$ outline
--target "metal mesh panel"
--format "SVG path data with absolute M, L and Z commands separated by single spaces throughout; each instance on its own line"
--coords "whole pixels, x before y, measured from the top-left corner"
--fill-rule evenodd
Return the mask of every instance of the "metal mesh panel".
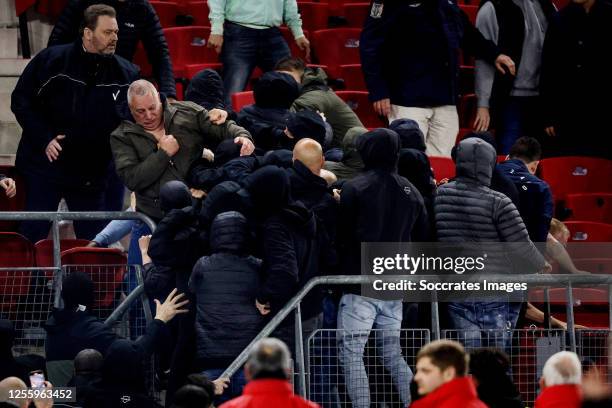
M 476 330 L 472 331 L 458 330 L 449 330 L 443 331 L 443 338 L 459 341 L 463 344 L 468 352 L 480 347 L 490 347 L 502 349 L 509 355 L 512 365 L 512 374 L 514 382 L 522 396 L 523 400 L 527 406 L 532 406 L 538 394 L 538 383 L 544 363 L 552 354 L 566 349 L 565 331 L 561 330 L 527 329 L 516 329 L 514 330 Z
M 612 332 L 606 329 L 598 330 L 576 330 L 577 352 L 581 359 L 583 366 L 583 375 L 590 375 L 595 374 L 595 370 L 600 374 L 602 379 L 607 379 L 608 384 L 612 384 L 612 370 L 610 370 L 610 351 L 612 336 Z
M 397 363 L 406 362 L 413 373 L 416 354 L 421 347 L 430 341 L 430 332 L 425 329 L 401 330 L 397 341 L 397 333 L 376 329 L 366 332 L 349 332 L 335 329 L 321 329 L 314 332 L 307 340 L 306 359 L 308 398 L 324 407 L 349 407 L 358 405 L 352 403 L 352 398 L 362 402 L 369 399 L 372 406 L 403 407 L 402 398 L 394 377 L 405 380 L 402 365 Z M 356 357 L 340 349 L 342 343 L 351 348 L 352 340 L 365 343 L 361 357 Z M 348 386 L 345 380 L 346 370 L 353 370 L 350 377 L 359 379 Z M 362 361 L 365 372 L 355 375 L 354 366 Z M 391 350 L 397 347 L 398 341 L 402 356 Z M 409 385 L 410 378 L 400 387 L 405 391 Z M 345 343 L 337 341 L 343 338 Z

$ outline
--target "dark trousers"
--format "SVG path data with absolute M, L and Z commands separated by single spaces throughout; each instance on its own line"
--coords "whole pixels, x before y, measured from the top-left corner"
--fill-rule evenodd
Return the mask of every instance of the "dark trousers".
M 255 67 L 260 67 L 264 72 L 273 70 L 277 62 L 285 57 L 290 56 L 290 50 L 279 29 L 275 27 L 267 29 L 253 29 L 226 21 L 224 28 L 224 41 L 221 56 L 221 60 L 223 64 L 223 73 L 226 102 L 226 106 L 231 106 L 231 95 L 244 90 Z
M 508 154 L 512 146 L 519 137 L 528 136 L 540 139 L 543 133 L 543 126 L 541 122 L 541 110 L 539 106 L 540 99 L 537 97 L 510 97 L 504 101 L 497 104 L 494 109 L 495 121 L 495 126 L 498 144 L 498 150 L 499 154 Z
M 91 190 L 83 188 L 61 186 L 51 182 L 39 176 L 25 175 L 26 203 L 26 211 L 57 211 L 60 200 L 64 197 L 70 211 L 104 211 L 104 190 Z M 25 221 L 21 223 L 20 232 L 34 243 L 48 236 L 50 225 L 48 221 Z M 77 238 L 92 240 L 98 232 L 102 230 L 108 221 L 74 221 L 74 227 Z

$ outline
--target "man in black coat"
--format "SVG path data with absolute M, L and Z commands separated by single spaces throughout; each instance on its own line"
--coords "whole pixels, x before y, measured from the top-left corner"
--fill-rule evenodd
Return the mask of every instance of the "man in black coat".
M 94 284 L 88 274 L 80 272 L 73 272 L 63 280 L 61 296 L 64 302 L 64 309 L 55 309 L 45 325 L 47 336 L 45 344 L 45 351 L 49 380 L 56 386 L 65 386 L 74 374 L 73 360 L 80 351 L 86 349 L 95 349 L 105 355 L 110 346 L 119 338 L 110 327 L 106 326 L 103 321 L 89 313 L 94 304 Z M 151 354 L 158 345 L 159 339 L 166 335 L 166 324 L 178 314 L 186 313 L 183 307 L 187 304 L 181 300 L 182 296 L 173 291 L 162 304 L 155 298 L 156 310 L 155 318 L 148 326 L 147 333 L 134 342 Z
M 400 150 L 399 134 L 389 129 L 376 129 L 357 137 L 357 148 L 365 165 L 365 172 L 348 181 L 343 185 L 340 198 L 338 240 L 341 251 L 342 274 L 360 275 L 361 267 L 361 242 L 426 242 L 429 238 L 429 221 L 421 194 L 408 180 L 397 174 L 397 163 Z M 372 326 L 382 330 L 376 337 L 384 366 L 393 378 L 403 405 L 410 405 L 409 385 L 413 374 L 401 355 L 399 334 L 402 321 L 402 300 L 380 300 L 362 296 L 347 288 L 347 292 L 342 297 L 338 314 L 338 330 L 339 358 L 343 368 L 349 395 L 353 406 L 365 408 L 370 406 L 370 393 L 363 360 L 363 352 Z
M 462 50 L 494 64 L 503 73 L 507 70 L 514 76 L 514 62 L 507 56 L 499 53 L 494 44 L 484 38 L 454 1 L 444 0 L 400 0 L 376 1 L 373 5 L 361 35 L 360 48 L 362 67 L 367 87 L 376 112 L 392 121 L 399 118 L 410 118 L 417 121 L 426 138 L 428 155 L 449 156 L 459 129 L 459 122 L 457 112 L 460 54 Z
M 48 47 L 74 42 L 79 36 L 79 29 L 85 9 L 94 4 L 107 4 L 116 10 L 119 29 L 116 54 L 132 62 L 137 49 L 138 42 L 142 41 L 149 61 L 152 66 L 154 75 L 160 91 L 169 98 L 176 98 L 175 80 L 167 44 L 157 14 L 148 0 L 70 0 L 54 27 L 48 42 Z
M 612 138 L 605 119 L 609 113 L 609 99 L 612 92 L 612 79 L 609 68 L 612 64 L 612 54 L 609 50 L 612 36 L 612 4 L 606 0 L 574 0 L 564 8 L 550 21 L 544 44 L 541 80 L 541 92 L 546 113 L 545 118 L 546 130 L 553 144 L 557 144 L 557 154 L 562 155 L 584 155 L 612 159 Z
M 13 91 L 11 108 L 23 130 L 22 137 L 17 151 L 16 166 L 26 179 L 26 211 L 55 211 L 61 198 L 65 198 L 71 211 L 91 211 L 102 210 L 108 171 L 111 161 L 109 134 L 121 123 L 117 110 L 125 102 L 129 84 L 139 76 L 137 67 L 115 53 L 118 39 L 117 34 L 119 29 L 114 10 L 107 5 L 93 5 L 86 10 L 82 36 L 75 43 L 50 47 L 37 54 L 26 67 Z M 22 231 L 33 243 L 48 236 L 48 222 L 23 222 Z M 75 222 L 76 235 L 80 238 L 91 239 L 103 228 L 104 222 Z

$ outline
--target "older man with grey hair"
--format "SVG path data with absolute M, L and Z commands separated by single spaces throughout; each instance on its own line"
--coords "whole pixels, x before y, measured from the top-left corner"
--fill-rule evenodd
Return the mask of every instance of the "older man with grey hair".
M 255 344 L 247 362 L 245 366 L 245 375 L 249 382 L 244 389 L 243 395 L 224 404 L 219 408 L 238 408 L 255 406 L 303 407 L 314 408 L 319 406 L 318 404 L 308 401 L 294 394 L 291 385 L 288 380 L 291 374 L 291 355 L 286 344 L 275 338 L 265 338 Z
M 580 386 L 582 379 L 582 371 L 581 364 L 578 357 L 574 352 L 562 351 L 551 356 L 545 363 L 540 381 L 541 392 L 535 403 L 535 408 L 580 408 L 582 401 L 582 394 Z

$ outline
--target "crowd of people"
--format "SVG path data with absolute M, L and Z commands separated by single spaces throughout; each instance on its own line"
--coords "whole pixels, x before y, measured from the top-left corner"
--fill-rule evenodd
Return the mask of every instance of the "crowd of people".
M 12 95 L 12 109 L 23 130 L 15 162 L 25 185 L 0 175 L 0 186 L 10 198 L 23 187 L 27 211 L 54 211 L 63 197 L 71 211 L 122 210 L 126 187 L 136 198 L 131 210 L 145 214 L 158 224 L 154 232 L 140 221 L 74 223 L 76 236 L 90 240 L 93 246 L 107 246 L 129 234 L 128 264 L 143 265 L 144 291 L 154 302 L 154 319 L 137 340 L 123 340 L 90 313 L 94 305 L 94 284 L 87 274 L 74 272 L 62 284 L 63 309 L 54 310 L 46 325 L 46 361 L 15 359 L 10 352 L 14 334 L 10 321 L 1 326 L 3 361 L 0 399 L 14 405 L 6 390 L 25 388 L 29 369 L 43 369 L 51 387 L 76 386 L 79 407 L 159 406 L 147 393 L 150 377 L 164 382 L 165 406 L 183 408 L 223 403 L 223 407 L 294 406 L 334 406 L 333 392 L 323 392 L 313 404 L 292 394 L 290 356 L 296 351 L 294 317 L 285 318 L 270 338 L 256 344 L 245 367 L 228 379 L 220 376 L 261 330 L 308 281 L 320 275 L 361 275 L 362 243 L 437 242 L 447 245 L 510 243 L 489 253 L 486 274 L 550 273 L 554 261 L 567 273 L 580 273 L 564 248 L 569 236 L 562 222 L 554 218 L 552 189 L 536 175 L 539 161 L 553 143 L 558 151 L 612 158 L 601 120 L 584 120 L 588 113 L 604 117 L 598 97 L 612 91 L 601 60 L 609 57 L 601 38 L 609 38 L 611 7 L 606 0 L 576 0 L 559 12 L 547 0 L 484 1 L 474 27 L 455 3 L 444 0 L 389 2 L 375 0 L 361 36 L 362 67 L 375 111 L 390 121 L 387 128 L 366 129 L 355 113 L 328 86 L 326 72 L 291 56 L 278 27 L 285 21 L 301 49 L 310 53 L 295 0 L 247 2 L 209 0 L 212 32 L 208 44 L 221 54 L 224 75 L 206 69 L 193 78 L 182 101 L 177 100 L 167 45 L 155 13 L 146 0 L 73 0 L 60 18 L 46 48 L 29 61 Z M 544 322 L 543 312 L 523 300 L 504 296 L 456 300 L 445 304 L 445 326 L 466 333 L 461 343 L 439 340 L 425 345 L 417 355 L 415 375 L 402 354 L 400 329 L 428 326 L 424 304 L 364 297 L 358 286 L 313 289 L 301 303 L 303 338 L 322 328 L 337 329 L 337 357 L 351 407 L 366 408 L 373 404 L 363 355 L 372 330 L 377 329 L 375 346 L 403 407 L 524 407 L 513 381 L 504 336 L 493 350 L 481 349 L 480 330 L 508 331 L 525 319 Z M 552 356 L 543 368 L 537 408 L 582 406 L 581 367 L 576 354 L 564 352 Z M 458 76 L 462 50 L 476 57 L 477 113 L 473 131 L 455 146 L 458 130 Z M 254 85 L 254 103 L 236 112 L 231 109 L 230 94 L 243 90 L 255 65 L 266 71 Z M 142 78 L 132 61 L 138 40 L 142 40 L 154 70 L 154 82 Z M 438 181 L 429 161 L 431 155 L 453 157 L 457 176 Z M 33 242 L 48 236 L 48 222 L 26 221 L 19 231 Z M 562 57 L 570 43 L 577 55 L 568 60 Z M 156 373 L 148 373 L 146 363 L 155 355 Z M 498 153 L 508 154 L 505 161 L 497 164 Z

